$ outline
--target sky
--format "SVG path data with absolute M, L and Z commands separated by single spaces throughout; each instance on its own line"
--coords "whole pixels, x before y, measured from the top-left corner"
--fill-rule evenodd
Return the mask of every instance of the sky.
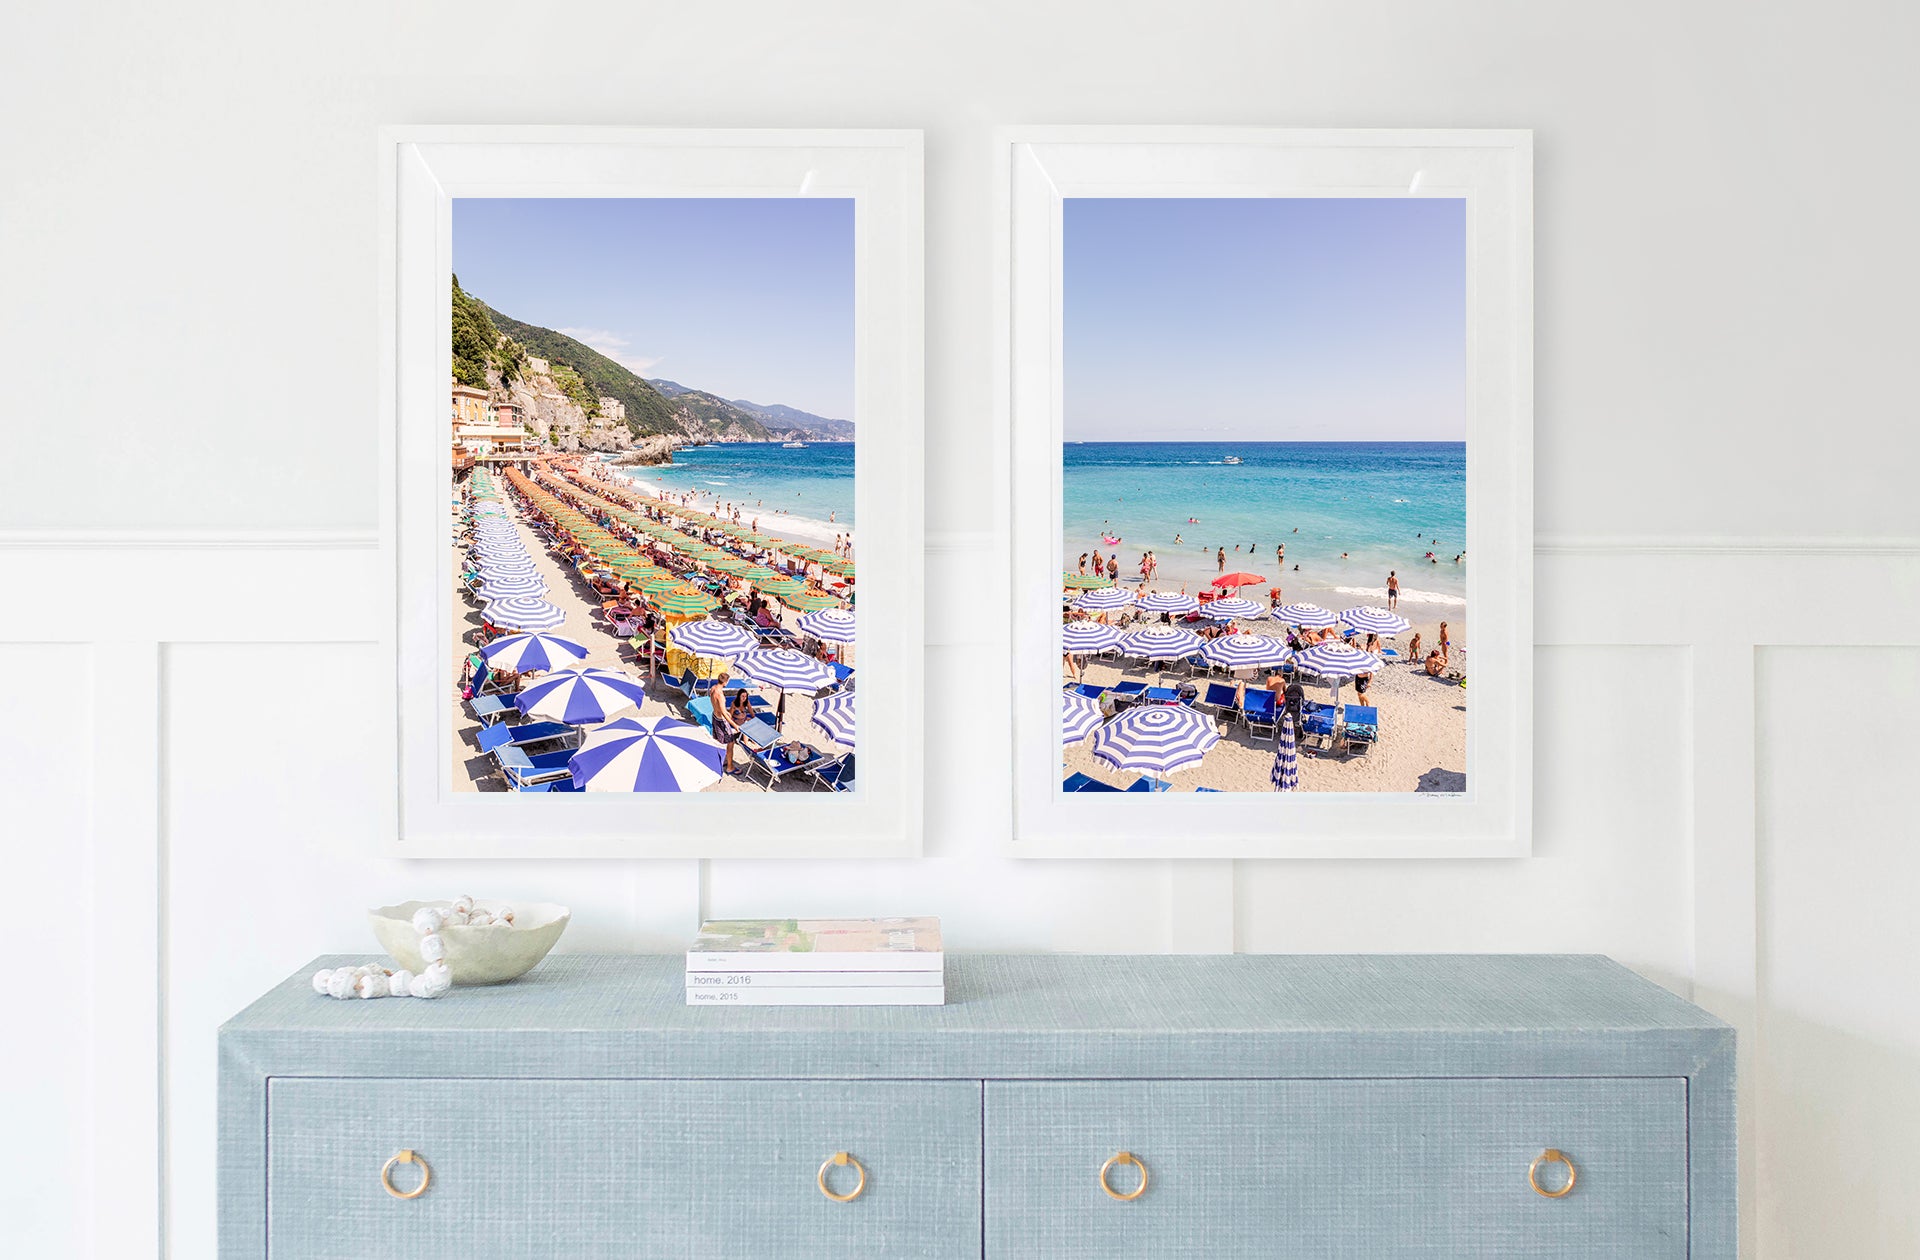
M 565 332 L 649 379 L 664 378 L 730 399 L 791 406 L 827 418 L 854 420 L 854 202 L 846 198 L 727 198 L 723 199 L 455 199 L 453 206 L 453 268 L 464 290 L 513 319 Z
M 1464 440 L 1466 407 L 1465 324 L 1465 202 L 1456 198 L 1325 198 L 1071 199 L 1064 210 L 1064 428 L 1067 441 L 1219 441 Z

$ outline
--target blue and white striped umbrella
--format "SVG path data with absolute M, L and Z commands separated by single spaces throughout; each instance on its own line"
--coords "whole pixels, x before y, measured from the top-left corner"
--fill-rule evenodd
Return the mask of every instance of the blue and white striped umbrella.
M 480 649 L 481 656 L 493 667 L 517 673 L 546 672 L 585 658 L 589 652 L 587 648 L 568 639 L 546 634 L 531 633 L 512 635 L 495 640 Z
M 1094 735 L 1092 749 L 1094 756 L 1112 768 L 1164 776 L 1198 764 L 1221 737 L 1213 719 L 1180 705 L 1143 705 L 1126 710 L 1098 730 Z
M 485 558 L 478 563 L 481 573 L 490 578 L 532 575 L 539 572 L 532 558 L 524 554 L 515 557 Z
M 759 642 L 753 635 L 735 625 L 711 619 L 684 622 L 668 632 L 671 644 L 697 656 L 731 659 L 756 648 Z
M 518 546 L 522 545 L 517 533 L 507 526 L 489 527 L 483 524 L 475 528 L 473 535 L 476 544 L 493 547 L 500 546 Z
M 475 546 L 474 552 L 482 561 L 495 560 L 507 560 L 529 556 L 526 549 L 516 541 L 497 543 L 480 543 Z
M 1298 761 L 1293 722 L 1284 712 L 1278 723 L 1279 731 L 1276 746 L 1276 753 L 1270 776 L 1275 791 L 1288 792 L 1299 790 Z
M 1062 727 L 1063 745 L 1071 745 L 1084 739 L 1101 725 L 1103 714 L 1099 704 L 1091 698 L 1070 692 L 1062 692 Z
M 814 703 L 812 712 L 813 720 L 832 739 L 842 744 L 855 747 L 856 725 L 856 692 L 839 692 Z
M 1176 592 L 1153 592 L 1140 596 L 1137 600 L 1137 606 L 1145 612 L 1184 614 L 1196 610 L 1199 606 L 1199 602 L 1194 596 Z
M 1155 626 L 1131 631 L 1122 637 L 1120 650 L 1127 655 L 1150 660 L 1178 659 L 1192 654 L 1200 649 L 1203 641 L 1193 632 L 1176 627 Z
M 1104 587 L 1084 591 L 1072 601 L 1074 607 L 1083 611 L 1102 612 L 1123 609 L 1132 605 L 1135 599 L 1131 592 L 1117 587 Z
M 1120 641 L 1121 635 L 1117 628 L 1092 622 L 1073 622 L 1062 626 L 1062 651 L 1071 654 L 1084 654 L 1102 651 L 1115 645 Z
M 767 649 L 761 648 L 741 654 L 733 660 L 735 668 L 760 684 L 788 691 L 816 691 L 834 682 L 836 675 L 831 668 L 806 653 L 790 648 Z
M 616 792 L 697 792 L 721 780 L 724 747 L 697 726 L 677 719 L 662 716 L 617 719 L 590 731 L 568 763 L 576 787 L 585 791 Z
M 475 504 L 474 511 L 476 515 L 486 514 L 495 515 L 504 514 L 504 506 L 497 501 L 483 501 Z
M 488 624 L 509 630 L 526 631 L 550 629 L 564 623 L 565 615 L 561 609 L 539 597 L 522 595 L 490 601 L 485 606 L 483 614 Z
M 842 644 L 855 643 L 856 616 L 852 611 L 836 608 L 827 608 L 807 613 L 798 619 L 798 627 L 804 633 L 826 642 Z
M 1281 606 L 1274 615 L 1278 620 L 1304 628 L 1318 629 L 1331 627 L 1339 621 L 1338 616 L 1322 606 L 1310 603 L 1289 603 Z
M 547 675 L 523 689 L 515 699 L 515 704 L 525 715 L 546 717 L 573 725 L 583 725 L 605 721 L 610 715 L 640 704 L 645 698 L 645 685 L 639 681 L 618 671 L 590 667 L 560 670 Z
M 1237 596 L 1213 600 L 1200 609 L 1203 616 L 1215 620 L 1229 620 L 1239 618 L 1256 618 L 1265 615 L 1266 609 L 1253 601 Z
M 1372 655 L 1341 643 L 1329 642 L 1315 645 L 1296 654 L 1294 660 L 1295 668 L 1329 680 L 1332 688 L 1331 700 L 1337 711 L 1341 706 L 1340 695 L 1341 685 L 1344 680 L 1359 674 L 1371 674 L 1382 667 L 1382 662 Z
M 1381 659 L 1342 643 L 1329 642 L 1315 645 L 1298 652 L 1293 659 L 1297 669 L 1325 678 L 1341 678 L 1363 673 L 1372 673 L 1382 667 Z
M 1209 641 L 1201 649 L 1201 657 L 1210 664 L 1232 669 L 1279 666 L 1292 657 L 1292 651 L 1283 641 L 1267 636 L 1249 633 L 1236 633 Z
M 1389 637 L 1403 633 L 1410 628 L 1410 621 L 1388 610 L 1376 607 L 1356 607 L 1342 612 L 1340 620 L 1357 631 Z
M 535 574 L 487 574 L 478 594 L 483 601 L 494 601 L 525 596 L 537 597 L 544 596 L 548 590 L 546 582 Z

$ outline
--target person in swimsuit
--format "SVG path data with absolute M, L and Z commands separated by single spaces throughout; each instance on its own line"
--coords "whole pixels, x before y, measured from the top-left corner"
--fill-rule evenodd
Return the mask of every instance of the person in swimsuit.
M 1109 555 L 1107 562 L 1107 575 L 1110 582 L 1117 583 L 1119 568 L 1117 560 L 1117 553 Z
M 1444 621 L 1439 624 L 1438 637 L 1438 650 L 1443 665 L 1450 663 L 1450 653 L 1451 649 L 1448 623 Z
M 1078 570 L 1079 574 L 1084 576 L 1087 571 L 1088 553 L 1081 553 L 1078 563 Z
M 1387 606 L 1390 611 L 1396 609 L 1399 595 L 1399 586 L 1396 571 L 1390 571 L 1386 586 L 1387 594 Z
M 707 693 L 714 717 L 713 722 L 715 736 L 723 743 L 725 751 L 723 773 L 729 776 L 735 774 L 733 762 L 735 746 L 741 734 L 732 717 L 726 693 L 726 684 L 730 677 L 729 671 L 723 668 L 710 686 Z
M 1217 571 L 1224 572 L 1226 554 L 1223 546 L 1217 549 Z

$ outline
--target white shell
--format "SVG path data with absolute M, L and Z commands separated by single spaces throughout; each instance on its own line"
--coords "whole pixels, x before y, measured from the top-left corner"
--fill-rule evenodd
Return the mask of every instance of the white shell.
M 409 996 L 411 991 L 411 984 L 415 974 L 405 968 L 394 971 L 389 978 L 390 995 L 400 997 Z
M 467 925 L 471 918 L 468 912 L 456 908 L 448 912 L 446 921 L 448 925 Z
M 453 909 L 463 913 L 472 911 L 474 904 L 474 899 L 469 895 L 461 895 L 453 900 Z
M 490 912 L 483 909 L 476 909 L 469 914 L 467 921 L 470 926 L 487 926 L 492 924 L 494 920 Z
M 444 939 L 438 934 L 434 933 L 422 937 L 419 943 L 419 950 L 421 957 L 431 963 L 439 961 L 446 957 L 446 947 Z
M 333 970 L 327 967 L 315 972 L 311 981 L 313 990 L 320 995 L 328 995 L 328 984 Z
M 437 932 L 445 922 L 445 915 L 438 907 L 426 906 L 417 910 L 412 917 L 412 923 L 417 932 L 423 935 Z
M 407 989 L 411 996 L 417 998 L 426 998 L 433 996 L 429 991 L 429 984 L 426 975 L 420 975 L 412 978 Z
M 389 986 L 388 979 L 384 974 L 361 976 L 356 980 L 355 991 L 361 999 L 383 998 L 389 995 Z
M 352 994 L 352 986 L 356 978 L 352 969 L 343 967 L 332 972 L 329 977 L 327 991 L 330 996 L 337 999 L 344 999 Z
M 429 997 L 437 997 L 449 990 L 452 984 L 451 969 L 443 962 L 436 962 L 429 967 L 423 976 L 427 983 Z
M 514 909 L 510 906 L 501 906 L 494 913 L 495 922 L 502 922 L 511 925 L 514 919 Z

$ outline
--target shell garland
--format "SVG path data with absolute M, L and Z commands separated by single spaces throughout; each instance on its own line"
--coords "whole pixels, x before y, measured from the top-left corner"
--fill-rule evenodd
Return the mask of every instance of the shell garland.
M 446 944 L 439 931 L 446 926 L 512 926 L 515 915 L 510 905 L 491 910 L 476 907 L 471 896 L 461 895 L 446 910 L 426 905 L 415 912 L 411 923 L 420 936 L 420 953 L 429 965 L 418 976 L 404 968 L 392 972 L 372 964 L 318 970 L 312 977 L 314 993 L 342 1000 L 355 997 L 366 999 L 389 997 L 439 998 L 452 987 L 452 972 L 446 960 Z

